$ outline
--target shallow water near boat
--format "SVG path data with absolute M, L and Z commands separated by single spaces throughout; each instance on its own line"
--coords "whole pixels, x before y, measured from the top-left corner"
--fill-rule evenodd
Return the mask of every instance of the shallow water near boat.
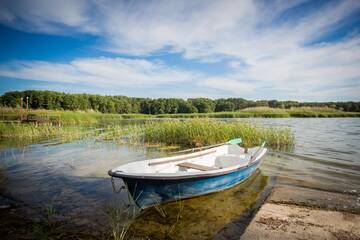
M 228 121 L 248 121 L 269 126 L 287 126 L 291 128 L 295 136 L 295 148 L 285 151 L 273 150 L 266 156 L 258 172 L 249 180 L 231 189 L 221 192 L 183 201 L 184 208 L 180 220 L 176 220 L 178 210 L 176 202 L 162 206 L 168 214 L 168 218 L 162 218 L 154 208 L 140 215 L 131 226 L 130 234 L 135 232 L 140 236 L 162 237 L 169 233 L 174 238 L 180 239 L 186 236 L 198 236 L 206 239 L 212 236 L 233 218 L 241 214 L 253 204 L 256 198 L 263 190 L 267 183 L 268 177 L 276 176 L 279 183 L 284 184 L 304 186 L 319 189 L 360 194 L 360 118 L 304 119 L 288 118 L 290 119 L 232 119 Z M 109 169 L 126 162 L 135 161 L 163 156 L 167 154 L 166 150 L 138 145 L 120 145 L 115 142 L 107 141 L 81 140 L 69 143 L 46 142 L 28 145 L 23 147 L 15 147 L 11 142 L 2 142 L 0 153 L 0 187 L 1 195 L 8 196 L 32 206 L 39 206 L 50 204 L 57 210 L 59 217 L 64 220 L 80 226 L 90 227 L 95 230 L 106 229 L 104 208 L 107 204 L 120 201 L 127 202 L 127 196 L 125 192 L 114 194 L 107 173 Z M 208 222 L 213 222 L 210 227 Z

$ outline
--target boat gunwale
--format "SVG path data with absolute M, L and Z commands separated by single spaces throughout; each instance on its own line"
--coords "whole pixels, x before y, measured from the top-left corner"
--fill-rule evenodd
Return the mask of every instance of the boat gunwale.
M 123 172 L 119 171 L 113 171 L 113 169 L 109 169 L 108 173 L 111 177 L 122 178 L 138 179 L 149 180 L 160 180 L 164 181 L 173 180 L 181 180 L 205 178 L 219 176 L 227 174 L 245 169 L 250 167 L 255 164 L 256 164 L 267 154 L 268 150 L 267 148 L 263 148 L 263 152 L 262 150 L 258 156 L 257 156 L 255 161 L 249 162 L 248 164 L 240 166 L 233 168 L 229 167 L 227 171 L 226 168 L 222 169 L 208 171 L 196 172 L 186 175 L 164 175 L 160 176 L 152 175 L 144 175 L 142 176 L 138 174 L 136 175 Z

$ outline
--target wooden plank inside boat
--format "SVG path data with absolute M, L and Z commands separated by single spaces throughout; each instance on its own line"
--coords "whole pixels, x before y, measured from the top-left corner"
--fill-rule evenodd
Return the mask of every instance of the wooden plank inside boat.
M 194 169 L 204 171 L 216 170 L 220 168 L 214 167 L 213 167 L 197 164 L 188 162 L 185 162 L 177 164 L 177 166 L 181 167 Z
M 174 159 L 167 160 L 155 162 L 152 162 L 148 163 L 149 166 L 161 164 L 164 164 L 174 162 L 180 161 L 193 158 L 207 155 L 211 154 L 216 152 L 216 150 L 215 150 L 208 152 L 204 153 L 200 153 L 195 155 L 194 153 L 194 155 L 182 157 Z

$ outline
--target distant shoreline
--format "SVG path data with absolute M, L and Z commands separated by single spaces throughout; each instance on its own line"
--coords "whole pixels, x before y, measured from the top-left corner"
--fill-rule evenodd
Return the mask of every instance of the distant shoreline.
M 204 113 L 178 114 L 162 114 L 154 115 L 158 118 L 215 118 L 316 118 L 351 117 L 360 117 L 360 112 L 354 112 L 334 111 L 327 108 L 322 109 L 320 108 L 296 108 L 288 109 L 264 108 L 260 107 L 258 108 L 249 108 L 234 112 L 226 112 Z
M 32 109 L 27 110 L 25 109 L 0 107 L 0 122 L 21 122 L 21 119 L 29 117 L 33 119 L 58 119 L 64 125 L 93 125 L 102 122 L 115 121 L 125 119 L 129 120 L 134 119 L 163 119 L 200 118 L 336 118 L 351 117 L 356 118 L 360 117 L 360 112 L 346 112 L 326 107 L 303 107 L 286 109 L 262 107 L 248 108 L 242 110 L 230 112 L 195 113 L 160 114 L 143 114 L 137 113 L 123 114 L 94 112 L 93 110 L 83 111 L 56 110 Z
M 161 117 L 165 113 L 167 117 L 180 116 L 175 114 L 184 114 L 183 117 L 202 117 L 204 113 L 208 117 L 217 117 L 223 115 L 227 117 L 333 117 L 342 117 L 355 116 L 352 112 L 360 113 L 360 102 L 351 101 L 343 102 L 301 102 L 289 100 L 285 101 L 275 100 L 249 100 L 242 98 L 222 98 L 218 99 L 202 98 L 190 98 L 186 99 L 176 98 L 144 98 L 121 96 L 107 96 L 92 94 L 73 94 L 51 91 L 25 90 L 27 91 L 19 91 L 7 92 L 0 96 L 0 107 L 39 109 L 54 110 L 79 111 L 91 111 L 104 113 L 123 114 L 136 114 L 153 115 Z M 350 114 L 340 114 L 340 112 L 350 112 Z

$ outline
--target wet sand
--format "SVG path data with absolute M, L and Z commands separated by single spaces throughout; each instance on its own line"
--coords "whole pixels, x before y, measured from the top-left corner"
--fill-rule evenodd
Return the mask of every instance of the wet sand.
M 271 193 L 249 224 L 240 238 L 241 240 L 254 239 L 350 239 L 360 239 L 360 198 L 354 194 L 349 194 L 337 193 L 298 187 L 280 186 L 272 189 Z

